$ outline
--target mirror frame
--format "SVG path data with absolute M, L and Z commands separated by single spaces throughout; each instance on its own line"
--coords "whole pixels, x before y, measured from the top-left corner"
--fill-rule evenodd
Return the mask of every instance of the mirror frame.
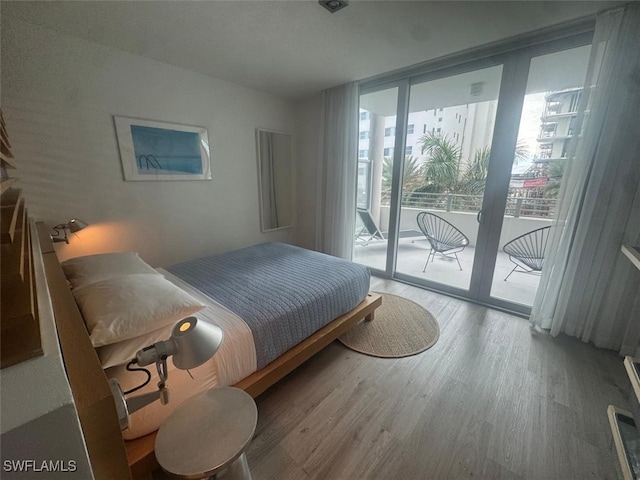
M 294 145 L 293 146 L 294 138 L 292 134 L 263 128 L 256 128 L 255 134 L 256 138 L 257 175 L 258 185 L 259 202 L 260 228 L 263 233 L 289 229 L 294 226 L 296 215 L 295 192 L 295 171 L 293 159 Z M 282 135 L 289 137 L 290 173 L 290 191 L 288 195 L 291 205 L 291 220 L 289 224 L 273 228 L 267 228 L 265 221 L 263 199 L 264 188 L 262 178 L 261 138 L 261 133 L 268 133 Z

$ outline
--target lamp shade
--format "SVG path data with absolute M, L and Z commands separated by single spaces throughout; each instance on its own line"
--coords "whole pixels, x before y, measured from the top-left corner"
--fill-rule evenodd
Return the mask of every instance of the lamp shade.
M 68 229 L 69 227 L 70 232 L 75 233 L 87 227 L 89 225 L 82 220 L 75 218 L 72 219 L 67 222 Z
M 223 339 L 223 331 L 218 327 L 203 321 L 199 321 L 196 317 L 191 316 L 184 319 L 179 322 L 173 327 L 171 339 L 175 346 L 175 352 L 172 357 L 174 365 L 178 368 L 184 370 L 194 368 L 204 363 L 213 356 L 220 346 Z

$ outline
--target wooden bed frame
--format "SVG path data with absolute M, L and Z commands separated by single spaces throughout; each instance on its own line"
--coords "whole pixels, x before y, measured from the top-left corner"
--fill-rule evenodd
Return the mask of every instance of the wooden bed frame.
M 151 473 L 158 465 L 154 455 L 155 433 L 130 441 L 123 441 L 119 426 L 114 402 L 103 370 L 88 335 L 83 319 L 67 284 L 47 230 L 42 223 L 37 223 L 38 231 L 48 285 L 66 370 L 74 397 L 94 474 L 96 480 L 108 480 L 126 478 L 142 479 L 151 477 Z M 262 369 L 233 385 L 246 391 L 255 398 L 361 320 L 372 321 L 375 311 L 382 303 L 381 295 L 369 293 L 366 299 L 350 312 L 336 319 Z

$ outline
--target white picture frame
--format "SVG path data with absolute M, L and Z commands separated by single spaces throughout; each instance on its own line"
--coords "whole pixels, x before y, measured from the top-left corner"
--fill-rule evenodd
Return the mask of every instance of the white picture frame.
M 124 177 L 124 181 L 167 181 L 212 180 L 210 152 L 208 133 L 205 127 L 193 126 L 113 115 Z

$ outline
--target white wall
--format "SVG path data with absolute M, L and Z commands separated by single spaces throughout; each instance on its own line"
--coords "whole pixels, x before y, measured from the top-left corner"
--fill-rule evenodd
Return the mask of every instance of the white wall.
M 264 234 L 260 233 L 255 131 L 259 127 L 284 132 L 294 132 L 294 106 L 292 102 L 166 64 L 8 18 L 3 12 L 2 24 L 1 103 L 19 170 L 18 175 L 33 216 L 51 226 L 76 216 L 91 224 L 67 245 L 58 245 L 60 258 L 95 252 L 136 250 L 153 266 L 163 266 L 202 255 L 269 240 L 294 242 L 295 231 L 288 230 Z M 213 181 L 148 182 L 124 182 L 112 114 L 207 127 L 211 147 Z

